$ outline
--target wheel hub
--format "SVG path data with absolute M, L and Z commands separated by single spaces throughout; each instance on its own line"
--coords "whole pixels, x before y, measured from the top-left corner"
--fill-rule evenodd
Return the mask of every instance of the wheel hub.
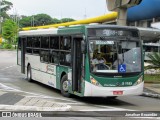
M 64 81 L 63 84 L 63 89 L 66 93 L 68 90 L 68 81 Z

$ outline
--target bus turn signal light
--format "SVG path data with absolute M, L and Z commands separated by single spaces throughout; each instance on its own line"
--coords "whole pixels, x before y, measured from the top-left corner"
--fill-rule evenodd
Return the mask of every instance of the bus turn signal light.
M 92 84 L 98 86 L 102 86 L 100 83 L 93 78 L 91 77 L 90 79 Z

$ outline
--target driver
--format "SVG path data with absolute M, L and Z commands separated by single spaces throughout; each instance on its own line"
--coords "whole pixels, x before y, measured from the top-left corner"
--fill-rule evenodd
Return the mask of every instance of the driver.
M 106 62 L 106 60 L 102 57 L 100 57 L 102 56 L 98 53 L 94 59 L 92 60 L 93 70 L 94 71 L 98 70 L 97 69 L 97 66 L 101 64 L 105 64 Z

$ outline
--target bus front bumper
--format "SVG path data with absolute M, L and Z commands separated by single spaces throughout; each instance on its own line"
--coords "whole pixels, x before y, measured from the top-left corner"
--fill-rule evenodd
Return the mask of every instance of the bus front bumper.
M 96 86 L 88 82 L 85 82 L 85 89 L 84 96 L 91 96 L 100 97 L 115 96 L 120 96 L 135 95 L 140 95 L 144 92 L 143 91 L 144 82 L 141 83 L 135 86 L 123 87 L 102 87 Z M 117 95 L 113 94 L 117 91 L 117 92 L 120 91 L 124 93 L 120 95 L 115 94 Z

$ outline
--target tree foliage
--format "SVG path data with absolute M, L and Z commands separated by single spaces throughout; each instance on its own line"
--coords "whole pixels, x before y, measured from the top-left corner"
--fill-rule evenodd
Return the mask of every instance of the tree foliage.
M 160 53 L 156 52 L 154 52 L 152 53 L 147 55 L 147 56 L 150 60 L 151 61 L 147 61 L 152 65 L 147 66 L 146 69 L 160 69 Z
M 60 20 L 62 24 L 63 23 L 67 22 L 76 21 L 74 19 L 70 18 L 64 18 Z
M 20 27 L 26 27 L 35 26 L 39 26 L 48 25 L 53 23 L 53 20 L 49 15 L 45 14 L 36 14 L 38 15 L 23 17 L 20 21 Z
M 28 17 L 24 17 L 19 21 L 20 25 L 20 27 L 26 27 L 31 26 L 31 17 L 30 16 Z
M 3 23 L 2 32 L 2 36 L 6 41 L 8 44 L 14 43 L 14 42 L 16 39 L 16 37 L 18 30 L 17 24 L 10 19 L 9 19 L 5 20 L 5 22 Z
M 62 23 L 67 22 L 74 21 L 74 19 L 70 18 L 64 18 L 60 20 L 56 18 L 51 18 L 49 15 L 45 14 L 36 14 L 38 15 L 30 16 L 24 16 L 20 21 L 20 27 L 27 27 L 36 26 L 40 26 L 54 24 Z M 33 24 L 34 22 L 34 26 Z
M 8 18 L 9 18 L 9 14 L 8 16 L 7 11 L 11 9 L 13 5 L 11 2 L 4 0 L 2 0 L 1 5 L 1 10 L 0 14 L 3 19 L 4 20 Z
M 53 24 L 57 24 L 62 22 L 58 19 L 56 18 L 53 18 L 52 21 Z
M 38 14 L 34 16 L 34 20 L 35 22 L 34 21 L 35 25 L 36 26 L 48 25 L 54 22 L 51 21 L 53 20 L 49 15 L 45 14 Z M 33 16 L 32 15 L 32 17 L 33 17 Z

